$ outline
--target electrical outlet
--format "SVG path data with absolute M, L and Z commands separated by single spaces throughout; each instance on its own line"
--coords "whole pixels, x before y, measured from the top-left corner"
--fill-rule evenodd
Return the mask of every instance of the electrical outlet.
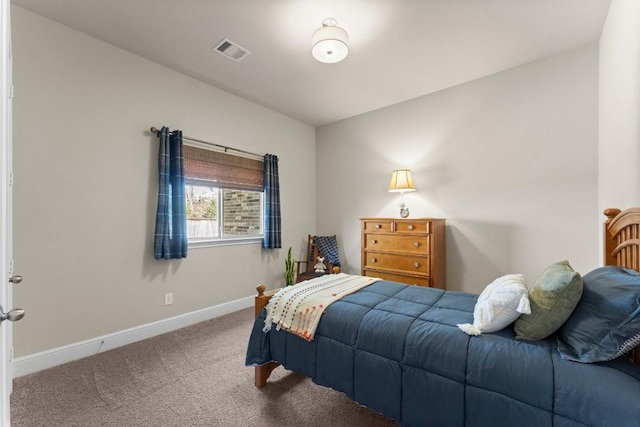
M 164 301 L 165 305 L 169 305 L 173 304 L 173 293 L 166 293 L 164 296 Z

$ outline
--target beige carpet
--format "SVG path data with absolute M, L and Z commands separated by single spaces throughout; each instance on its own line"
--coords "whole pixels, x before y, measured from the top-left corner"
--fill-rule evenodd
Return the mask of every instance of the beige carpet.
M 251 308 L 204 322 L 176 331 L 33 374 L 15 379 L 11 405 L 12 427 L 115 426 L 331 426 L 397 426 L 394 422 L 353 402 L 340 393 L 314 384 L 308 379 L 280 368 L 275 369 L 266 388 L 258 389 L 253 385 L 253 368 L 243 366 L 246 346 L 253 319 L 253 312 Z

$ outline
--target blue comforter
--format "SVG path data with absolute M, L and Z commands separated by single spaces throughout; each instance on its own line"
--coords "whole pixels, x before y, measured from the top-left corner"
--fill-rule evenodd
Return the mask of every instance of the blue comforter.
M 478 295 L 379 281 L 335 303 L 327 309 L 319 324 L 314 341 L 308 342 L 284 331 L 263 332 L 265 311 L 255 320 L 246 355 L 246 365 L 253 366 L 276 360 L 288 369 L 310 377 L 316 383 L 342 392 L 357 402 L 396 420 L 401 426 L 532 426 L 598 426 L 609 427 L 640 426 L 640 367 L 622 358 L 607 363 L 583 364 L 561 360 L 554 339 L 532 342 L 514 340 L 513 328 L 509 327 L 497 333 L 470 337 L 455 326 L 460 323 L 473 323 L 473 310 Z

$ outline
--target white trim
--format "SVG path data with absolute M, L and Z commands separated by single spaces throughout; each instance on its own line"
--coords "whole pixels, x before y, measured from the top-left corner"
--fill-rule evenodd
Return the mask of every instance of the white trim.
M 8 282 L 12 253 L 12 191 L 10 180 L 12 165 L 12 67 L 10 4 L 9 0 L 0 0 L 0 275 L 2 282 L 0 286 L 0 304 L 7 313 L 13 308 L 12 285 Z M 10 396 L 12 389 L 11 355 L 12 343 L 12 326 L 10 321 L 5 321 L 0 324 L 0 426 L 6 427 L 10 426 Z
M 188 247 L 190 249 L 195 249 L 212 247 L 229 246 L 252 244 L 258 245 L 263 243 L 264 238 L 261 236 L 257 237 L 248 237 L 229 239 L 205 240 L 189 240 Z
M 255 296 L 251 296 L 162 320 L 68 345 L 13 359 L 13 373 L 15 378 L 106 351 L 178 329 L 253 306 Z

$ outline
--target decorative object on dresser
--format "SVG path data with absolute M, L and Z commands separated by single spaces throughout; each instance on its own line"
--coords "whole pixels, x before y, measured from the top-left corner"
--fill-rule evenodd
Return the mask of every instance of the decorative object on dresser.
M 390 192 L 400 192 L 400 201 L 399 205 L 400 209 L 400 215 L 403 219 L 409 217 L 409 210 L 406 206 L 403 194 L 406 192 L 416 191 L 411 175 L 411 171 L 408 169 L 400 169 L 392 172 L 392 175 L 388 190 Z
M 362 275 L 375 277 L 404 283 L 446 289 L 445 243 L 445 219 L 428 218 L 406 219 L 382 218 L 361 218 L 361 255 Z

